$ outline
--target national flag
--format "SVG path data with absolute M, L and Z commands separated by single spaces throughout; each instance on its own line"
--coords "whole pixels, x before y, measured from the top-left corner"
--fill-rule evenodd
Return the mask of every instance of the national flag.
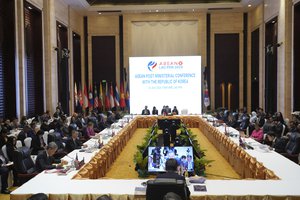
M 111 82 L 110 89 L 110 97 L 109 95 L 110 99 L 110 104 L 111 108 L 115 107 L 114 101 L 113 88 L 112 84 Z
M 80 106 L 83 106 L 83 98 L 81 85 L 79 82 L 78 94 L 79 102 Z
M 109 110 L 111 106 L 110 104 L 110 100 L 109 95 L 110 97 L 108 88 L 108 84 L 106 81 L 106 89 L 105 93 L 106 91 L 105 100 L 105 106 L 107 110 Z
M 209 94 L 207 81 L 205 79 L 204 84 L 204 103 L 205 107 L 208 107 L 210 104 Z
M 102 84 L 100 81 L 99 90 L 99 107 L 102 108 L 104 106 L 103 97 Z
M 129 86 L 129 82 L 127 82 L 126 91 L 125 99 L 126 105 L 128 108 L 129 110 L 130 106 L 130 99 Z
M 83 109 L 85 110 L 88 106 L 88 94 L 87 87 L 88 86 L 84 85 L 84 95 L 83 99 L 84 97 L 83 104 Z
M 117 82 L 115 86 L 115 90 L 114 93 L 115 91 L 114 102 L 116 107 L 119 107 L 120 105 L 119 101 L 120 103 L 120 97 L 117 85 Z
M 90 84 L 89 91 L 89 96 L 88 94 L 89 100 L 89 108 L 92 109 L 93 107 L 93 94 L 92 87 Z
M 94 91 L 94 108 L 98 108 L 99 107 L 99 103 L 97 91 L 97 87 L 95 84 Z
M 74 95 L 75 107 L 78 105 L 78 95 L 76 83 L 75 81 L 74 91 Z
M 121 81 L 120 90 L 120 106 L 121 108 L 125 108 L 126 106 L 125 99 L 124 86 L 123 81 Z

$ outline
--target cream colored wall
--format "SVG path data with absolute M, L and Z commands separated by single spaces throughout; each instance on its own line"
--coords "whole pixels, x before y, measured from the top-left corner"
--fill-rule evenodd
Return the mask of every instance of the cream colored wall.
M 210 79 L 211 87 L 211 106 L 213 110 L 215 107 L 215 56 L 214 54 L 215 50 L 214 48 L 215 44 L 214 35 L 220 33 L 238 33 L 239 35 L 239 70 L 239 106 L 243 108 L 243 79 L 247 77 L 243 77 L 243 22 L 243 13 L 212 13 L 211 16 L 211 72 L 211 81 Z
M 73 74 L 74 76 L 74 70 L 73 65 L 74 67 L 73 58 L 73 32 L 74 32 L 80 35 L 81 43 L 81 77 L 82 83 L 84 79 L 85 81 L 85 68 L 84 59 L 85 61 L 84 52 L 84 39 L 83 16 L 74 10 L 72 8 L 68 7 L 68 33 L 70 54 L 69 63 L 70 64 L 69 69 L 69 73 L 70 81 L 69 79 L 70 87 L 70 99 L 69 103 L 70 107 L 70 113 L 74 112 L 74 79 Z
M 131 23 L 133 22 L 146 21 L 168 21 L 193 20 L 197 20 L 198 22 L 198 34 L 199 38 L 197 54 L 201 55 L 202 63 L 202 67 L 206 66 L 206 13 L 158 13 L 152 14 L 146 13 L 148 14 L 124 14 L 123 17 L 123 24 L 124 36 L 123 34 L 124 42 L 124 67 L 128 70 L 129 61 L 129 57 L 132 56 L 131 41 L 132 38 L 131 33 Z

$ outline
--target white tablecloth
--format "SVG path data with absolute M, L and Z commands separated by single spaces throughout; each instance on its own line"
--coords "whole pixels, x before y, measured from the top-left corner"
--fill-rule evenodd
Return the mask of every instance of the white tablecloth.
M 273 171 L 282 180 L 207 180 L 206 182 L 207 192 L 195 192 L 192 184 L 189 186 L 192 196 L 215 195 L 230 195 L 234 196 L 238 195 L 242 196 L 247 195 L 255 195 L 294 196 L 299 196 L 300 200 L 300 192 L 299 188 L 300 182 L 300 166 L 287 159 L 274 151 L 266 152 L 262 152 L 256 141 L 249 138 L 245 140 L 254 147 L 254 150 L 245 150 L 251 155 L 264 164 L 264 166 Z M 85 180 L 76 180 L 70 179 L 75 175 L 76 171 L 72 171 L 68 175 L 62 176 L 55 174 L 46 174 L 43 172 L 32 179 L 11 193 L 12 195 L 31 194 L 42 192 L 48 194 L 116 194 L 114 195 L 122 194 L 135 195 L 135 187 L 142 187 L 141 183 L 147 180 L 138 179 L 130 180 L 107 179 Z M 93 156 L 97 150 L 91 153 L 80 152 L 77 150 L 71 152 L 66 159 L 75 158 L 76 152 L 80 161 L 83 157 L 87 163 Z M 94 142 L 92 138 L 91 140 L 86 143 L 93 146 Z M 238 142 L 236 137 L 231 138 L 236 142 Z M 105 129 L 102 133 L 100 134 L 105 134 Z

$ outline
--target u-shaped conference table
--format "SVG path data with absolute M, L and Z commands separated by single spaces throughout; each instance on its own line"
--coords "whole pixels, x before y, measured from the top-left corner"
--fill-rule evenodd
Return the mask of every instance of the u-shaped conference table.
M 221 126 L 215 128 L 207 119 L 210 117 L 201 115 L 169 116 L 138 116 L 128 115 L 117 123 L 113 125 L 112 129 L 105 129 L 98 136 L 102 138 L 104 145 L 101 149 L 93 149 L 96 145 L 98 140 L 97 136 L 86 143 L 89 147 L 89 152 L 82 152 L 76 149 L 63 159 L 70 161 L 77 155 L 79 160 L 85 159 L 86 164 L 79 170 L 74 170 L 64 175 L 44 171 L 11 193 L 11 200 L 25 199 L 33 194 L 42 192 L 48 194 L 49 199 L 95 199 L 103 194 L 108 194 L 114 199 L 146 199 L 144 192 L 137 192 L 136 187 L 144 187 L 140 184 L 146 180 L 143 179 L 101 179 L 108 171 L 110 167 L 132 136 L 137 128 L 149 128 L 159 118 L 179 118 L 191 128 L 198 128 L 220 152 L 242 178 L 242 180 L 206 180 L 205 184 L 207 189 L 207 192 L 196 192 L 193 188 L 193 183 L 189 185 L 191 193 L 191 199 L 201 200 L 211 199 L 215 200 L 226 199 L 300 199 L 300 166 L 277 153 L 268 149 L 250 138 L 244 140 L 253 147 L 253 150 L 245 150 L 239 146 L 239 132 L 233 128 Z M 224 135 L 225 131 L 231 134 Z M 113 131 L 113 137 L 109 137 Z

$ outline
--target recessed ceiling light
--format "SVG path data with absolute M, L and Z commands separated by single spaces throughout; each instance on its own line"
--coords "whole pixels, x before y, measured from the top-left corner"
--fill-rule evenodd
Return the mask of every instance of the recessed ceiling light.
M 249 4 L 248 3 L 248 7 L 251 7 L 253 5 Z

